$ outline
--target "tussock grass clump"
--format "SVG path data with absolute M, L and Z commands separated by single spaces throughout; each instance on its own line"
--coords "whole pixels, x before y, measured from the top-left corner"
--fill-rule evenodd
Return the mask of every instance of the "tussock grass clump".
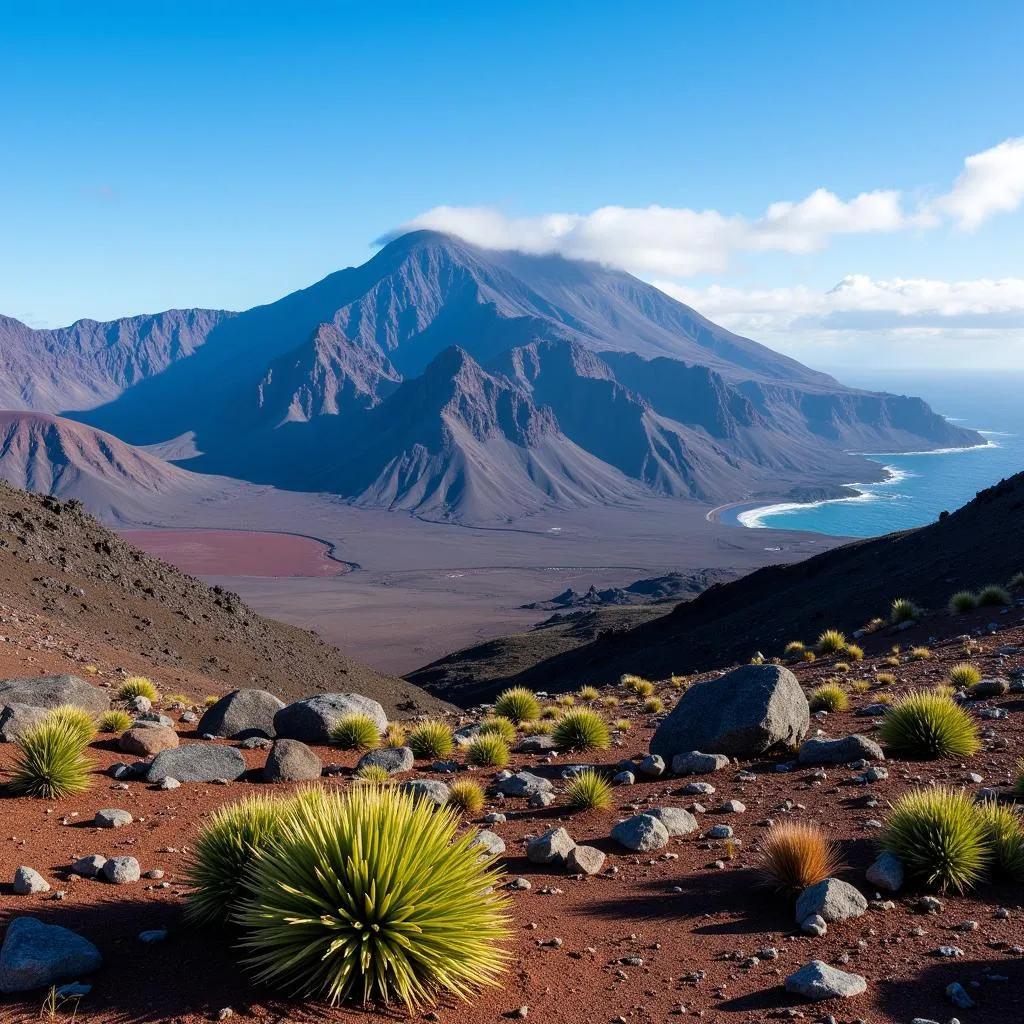
M 535 719 L 540 716 L 541 708 L 540 702 L 532 691 L 524 687 L 514 687 L 506 690 L 500 694 L 495 702 L 494 708 L 495 714 L 503 717 L 517 724 L 523 721 Z
M 638 696 L 644 697 L 652 695 L 655 690 L 654 684 L 642 677 L 630 674 L 624 674 L 620 680 L 621 684 L 633 692 Z
M 628 719 L 620 718 L 613 723 L 613 728 L 618 731 L 622 732 L 626 732 L 630 730 L 633 724 Z
M 880 733 L 882 740 L 895 754 L 914 759 L 960 758 L 971 756 L 980 748 L 975 722 L 967 712 L 948 697 L 934 692 L 916 691 L 906 695 L 893 704 L 882 722 Z
M 981 589 L 978 595 L 978 602 L 980 606 L 1008 606 L 1013 603 L 1012 597 L 1005 587 L 995 584 L 990 584 Z
M 358 769 L 354 777 L 356 781 L 366 784 L 380 785 L 389 784 L 391 781 L 391 774 L 385 766 L 376 764 L 366 764 Z
M 858 695 L 866 693 L 870 690 L 871 684 L 866 680 L 855 680 L 850 683 L 850 690 Z
M 482 856 L 471 829 L 457 836 L 459 818 L 455 810 L 415 801 L 395 787 L 366 787 L 325 795 L 290 814 L 276 840 L 255 860 L 248 878 L 253 891 L 235 918 L 246 932 L 241 944 L 250 954 L 245 963 L 259 981 L 301 999 L 323 999 L 334 1005 L 347 1000 L 397 1002 L 414 1011 L 433 1003 L 445 992 L 465 999 L 482 986 L 496 984 L 509 957 L 502 944 L 511 935 L 507 896 L 500 891 L 501 877 L 491 857 Z
M 186 872 L 186 882 L 191 888 L 185 908 L 186 919 L 198 925 L 223 925 L 227 923 L 242 896 L 249 894 L 247 883 L 247 869 L 254 857 L 264 849 L 278 832 L 284 816 L 291 805 L 281 798 L 257 795 L 220 807 L 209 816 L 193 846 Z
M 845 634 L 838 630 L 834 629 L 826 629 L 819 637 L 816 645 L 818 653 L 825 655 L 834 654 L 841 654 L 845 651 L 847 644 L 847 640 Z
M 861 646 L 851 643 L 847 643 L 845 653 L 845 655 L 855 662 L 863 661 L 864 656 L 864 651 Z
M 659 714 L 663 709 L 664 705 L 662 700 L 655 696 L 647 698 L 642 704 L 642 708 L 645 713 L 652 714 Z
M 62 722 L 67 724 L 78 737 L 83 747 L 87 746 L 95 738 L 97 730 L 97 723 L 93 716 L 86 710 L 76 705 L 64 704 L 49 711 L 46 716 L 46 720 L 53 722 Z
M 540 716 L 541 720 L 550 720 L 557 719 L 561 713 L 558 707 L 554 705 L 547 705 L 542 708 Z
M 835 712 L 847 710 L 849 706 L 849 698 L 847 693 L 838 685 L 834 683 L 826 683 L 814 689 L 808 699 L 811 712 L 822 710 L 830 712 Z
M 522 723 L 522 731 L 524 736 L 545 735 L 549 735 L 553 733 L 556 724 L 550 720 L 538 720 L 536 721 L 526 722 Z
M 598 689 L 592 686 L 584 686 L 579 691 L 579 697 L 582 701 L 589 702 L 597 700 L 600 695 Z
M 612 788 L 610 784 L 603 776 L 593 769 L 588 768 L 575 775 L 566 788 L 565 792 L 568 803 L 571 807 L 581 809 L 606 809 L 612 805 Z
M 967 590 L 961 590 L 951 595 L 948 606 L 951 614 L 965 614 L 976 609 L 979 605 L 978 597 L 974 592 Z
M 909 791 L 902 795 L 893 806 L 882 836 L 882 846 L 901 859 L 909 879 L 940 890 L 964 891 L 972 887 L 983 875 L 990 861 L 990 849 L 985 826 L 980 809 L 966 792 L 940 787 Z
M 909 661 L 921 661 L 931 659 L 933 656 L 932 652 L 926 647 L 920 646 L 911 649 L 908 654 Z
M 887 667 L 898 667 L 901 663 L 899 655 L 891 655 L 881 658 L 880 665 Z
M 142 676 L 128 677 L 118 690 L 117 696 L 119 700 L 126 703 L 139 696 L 143 697 L 153 702 L 160 698 L 156 688 L 148 678 Z
M 215 695 L 206 695 L 202 701 L 202 706 L 206 708 L 212 707 L 221 699 Z
M 816 659 L 816 655 L 814 651 L 808 649 L 802 653 L 801 660 L 806 663 L 813 663 Z
M 947 698 L 951 698 L 955 695 L 957 691 L 955 687 L 946 683 L 939 683 L 932 687 L 932 692 L 943 696 Z
M 516 726 L 507 718 L 500 716 L 492 716 L 482 720 L 480 724 L 480 735 L 497 735 L 508 745 L 515 741 L 517 733 Z
M 967 662 L 961 662 L 952 666 L 949 670 L 947 678 L 951 686 L 958 688 L 968 688 L 981 680 L 982 676 L 980 670 L 972 664 Z
M 844 675 L 849 673 L 851 669 L 849 664 L 845 662 L 836 662 L 832 667 L 832 671 Z
M 569 694 L 562 694 L 555 697 L 555 705 L 560 708 L 564 708 L 573 707 L 576 703 L 574 695 Z
M 783 653 L 784 657 L 790 660 L 799 660 L 807 649 L 804 643 L 800 641 L 790 641 L 785 645 Z
M 385 747 L 392 748 L 398 748 L 406 745 L 408 732 L 405 726 L 397 722 L 389 722 L 385 731 L 383 738 L 383 743 Z
M 503 767 L 509 763 L 510 757 L 509 747 L 501 735 L 494 733 L 482 733 L 468 745 L 466 757 L 467 763 L 476 767 Z
M 607 749 L 610 745 L 610 733 L 607 725 L 601 717 L 592 711 L 584 709 L 567 712 L 558 722 L 553 735 L 557 747 L 564 751 L 572 750 L 583 751 L 598 749 Z
M 354 713 L 341 716 L 332 724 L 329 735 L 331 743 L 345 750 L 366 750 L 375 749 L 380 744 L 380 732 L 376 720 L 365 714 Z
M 991 850 L 993 872 L 1014 881 L 1024 880 L 1024 821 L 1016 808 L 1000 804 L 994 801 L 987 801 L 980 805 L 979 811 L 987 840 Z
M 812 823 L 799 820 L 775 823 L 763 836 L 760 859 L 760 870 L 768 884 L 781 891 L 799 891 L 831 876 L 839 865 L 836 849 L 818 826 Z
M 906 598 L 897 598 L 892 603 L 890 607 L 889 621 L 893 625 L 897 625 L 911 621 L 916 621 L 922 617 L 922 610 L 912 601 Z
M 163 695 L 163 703 L 166 705 L 180 704 L 186 707 L 190 706 L 192 702 L 191 698 L 186 694 L 179 692 Z
M 99 721 L 99 731 L 105 733 L 120 734 L 128 730 L 132 726 L 133 720 L 124 710 L 112 710 L 103 714 Z
M 893 685 L 897 682 L 895 674 L 890 673 L 877 673 L 875 677 L 877 684 L 882 685 Z
M 66 720 L 55 719 L 48 716 L 40 724 L 25 732 L 17 742 L 18 749 L 9 788 L 16 794 L 49 799 L 54 799 L 81 794 L 88 789 L 93 765 L 85 753 L 86 744 L 83 740 L 80 729 Z
M 428 720 L 416 726 L 408 736 L 408 745 L 417 759 L 436 759 L 444 757 L 451 753 L 454 743 L 452 732 L 448 725 L 438 720 Z
M 608 708 L 613 708 L 619 706 L 621 702 L 617 696 L 613 695 L 606 695 L 600 699 L 601 706 Z
M 463 779 L 453 782 L 449 790 L 448 804 L 463 813 L 472 816 L 478 815 L 483 809 L 485 805 L 485 794 L 480 784 L 471 779 Z

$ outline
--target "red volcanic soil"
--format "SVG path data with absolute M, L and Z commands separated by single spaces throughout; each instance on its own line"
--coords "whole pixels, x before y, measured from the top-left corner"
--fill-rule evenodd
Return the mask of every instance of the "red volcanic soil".
M 224 530 L 178 529 L 143 529 L 119 531 L 126 540 L 150 554 L 196 576 L 317 577 L 337 576 L 350 570 L 347 564 L 330 556 L 330 548 L 324 542 L 297 534 Z

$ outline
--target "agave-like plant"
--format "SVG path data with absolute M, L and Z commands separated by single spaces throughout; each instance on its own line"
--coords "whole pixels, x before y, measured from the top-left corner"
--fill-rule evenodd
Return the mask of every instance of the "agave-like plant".
M 880 732 L 882 740 L 898 755 L 911 758 L 929 759 L 966 757 L 976 753 L 980 746 L 976 724 L 970 715 L 950 698 L 940 693 L 925 691 L 916 691 L 905 695 L 891 706 L 883 720 Z
M 131 716 L 124 711 L 119 709 L 115 709 L 104 713 L 99 720 L 99 731 L 106 733 L 120 734 L 124 732 L 132 726 L 133 720 Z
M 17 741 L 18 750 L 10 783 L 10 790 L 17 794 L 49 799 L 54 799 L 81 794 L 88 789 L 93 763 L 85 754 L 86 744 L 78 727 L 66 720 L 47 718 L 25 732 Z
M 117 695 L 119 700 L 126 703 L 139 696 L 144 697 L 152 702 L 157 700 L 159 696 L 155 686 L 148 678 L 141 676 L 134 676 L 126 679 L 119 689 Z
M 590 767 L 579 772 L 574 776 L 566 787 L 565 794 L 568 802 L 571 807 L 583 809 L 595 808 L 600 809 L 606 809 L 612 805 L 612 788 L 609 782 L 598 772 Z
M 514 743 L 517 734 L 516 725 L 506 717 L 495 715 L 483 719 L 480 723 L 480 735 L 497 735 L 508 744 Z
M 760 856 L 760 870 L 766 882 L 778 890 L 799 891 L 831 876 L 839 865 L 837 849 L 827 838 L 821 828 L 812 823 L 797 820 L 776 823 L 769 828 L 762 840 Z
M 836 654 L 840 654 L 845 651 L 847 644 L 847 639 L 844 633 L 836 629 L 827 629 L 820 634 L 816 646 L 818 653 L 825 655 Z
M 447 756 L 452 751 L 454 744 L 452 732 L 448 725 L 438 720 L 428 720 L 417 725 L 408 736 L 408 745 L 417 759 L 435 759 Z
M 950 685 L 956 688 L 969 688 L 981 680 L 982 676 L 980 670 L 970 662 L 961 662 L 952 666 L 949 670 L 947 678 Z
M 76 705 L 66 704 L 52 709 L 46 715 L 47 721 L 62 722 L 66 723 L 79 738 L 83 746 L 87 746 L 96 737 L 97 725 L 95 718 L 88 711 Z
M 980 805 L 980 814 L 992 855 L 992 865 L 996 873 L 1014 881 L 1024 880 L 1024 821 L 1016 808 L 989 800 Z
M 510 759 L 510 751 L 504 739 L 497 733 L 480 734 L 468 745 L 466 757 L 468 764 L 477 767 L 494 767 L 501 768 L 508 764 Z
M 905 792 L 893 806 L 882 836 L 882 847 L 900 858 L 910 879 L 942 890 L 965 891 L 981 880 L 991 860 L 989 841 L 980 809 L 966 792 L 941 787 Z
M 367 714 L 351 713 L 340 717 L 332 724 L 329 735 L 332 743 L 344 749 L 355 750 L 368 750 L 376 748 L 380 742 L 380 732 L 377 722 Z
M 808 699 L 809 707 L 812 712 L 822 710 L 829 712 L 837 712 L 847 710 L 850 702 L 848 694 L 836 683 L 825 683 L 813 690 Z
M 494 710 L 496 714 L 502 716 L 516 724 L 538 718 L 541 712 L 541 705 L 534 693 L 526 687 L 513 687 L 502 692 L 495 701 Z
M 481 812 L 485 804 L 485 795 L 483 789 L 474 779 L 462 779 L 453 782 L 449 788 L 448 804 L 462 812 L 469 815 L 475 815 Z
M 235 918 L 245 931 L 241 945 L 250 953 L 245 963 L 259 981 L 303 999 L 324 999 L 334 1005 L 346 1000 L 398 1002 L 413 1010 L 434 1003 L 445 991 L 465 999 L 482 986 L 497 984 L 509 956 L 503 945 L 511 933 L 506 895 L 499 890 L 501 877 L 492 857 L 482 856 L 472 829 L 457 836 L 459 817 L 455 810 L 417 802 L 394 787 L 362 786 L 343 794 L 329 793 L 296 809 L 284 823 L 279 836 L 251 865 L 246 879 L 252 890 Z
M 597 749 L 608 749 L 611 741 L 610 732 L 606 723 L 599 715 L 589 709 L 580 709 L 567 712 L 558 722 L 553 733 L 553 738 L 558 749 L 565 751 L 573 750 L 586 751 Z

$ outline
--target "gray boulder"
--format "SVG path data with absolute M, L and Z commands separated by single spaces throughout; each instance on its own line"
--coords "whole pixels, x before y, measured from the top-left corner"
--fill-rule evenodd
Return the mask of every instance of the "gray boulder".
M 876 742 L 865 736 L 857 734 L 834 739 L 809 739 L 801 744 L 798 757 L 799 763 L 809 765 L 840 764 L 858 760 L 885 760 L 884 751 Z
M 566 866 L 569 872 L 574 874 L 595 875 L 601 871 L 607 856 L 600 850 L 595 847 L 586 845 L 575 845 L 569 853 L 566 859 Z
M 0 742 L 16 742 L 28 731 L 40 724 L 48 712 L 47 709 L 24 704 L 15 703 L 4 706 L 0 712 Z
M 481 733 L 481 727 L 479 723 L 472 723 L 457 729 L 453 733 L 453 741 L 460 747 L 468 747 Z
M 247 770 L 244 758 L 237 748 L 197 743 L 190 743 L 177 748 L 160 752 L 153 760 L 145 776 L 149 783 L 159 783 L 169 776 L 181 782 L 213 782 L 222 780 L 233 781 L 242 777 Z
M 97 717 L 110 709 L 110 701 L 106 692 L 77 677 L 69 675 L 52 675 L 32 677 L 18 677 L 0 680 L 0 705 L 22 704 L 39 708 L 50 709 L 68 704 L 80 707 Z
M 139 881 L 141 877 L 141 868 L 136 858 L 129 856 L 120 856 L 106 860 L 101 870 L 101 875 L 107 882 L 118 885 L 129 884 Z
M 469 845 L 472 847 L 481 847 L 483 853 L 489 856 L 498 856 L 504 853 L 506 849 L 506 845 L 503 839 L 495 833 L 489 830 L 480 830 Z
M 698 823 L 694 815 L 685 809 L 674 807 L 658 807 L 645 812 L 658 819 L 666 828 L 670 837 L 686 835 L 698 829 Z
M 140 756 L 150 756 L 165 750 L 176 748 L 179 744 L 179 738 L 174 729 L 159 724 L 142 722 L 131 727 L 119 738 L 118 745 L 119 750 Z
M 520 771 L 505 778 L 499 779 L 496 785 L 497 791 L 507 796 L 533 796 L 538 793 L 550 793 L 554 788 L 550 780 L 535 775 L 526 771 Z
M 661 776 L 665 770 L 665 762 L 663 758 L 657 755 L 650 754 L 643 758 L 637 769 L 640 774 L 648 778 L 656 778 Z
M 382 748 L 369 751 L 362 756 L 356 766 L 357 771 L 365 767 L 374 766 L 385 768 L 391 775 L 410 771 L 414 768 L 415 760 L 412 750 L 407 747 L 393 747 L 391 748 Z
M 806 888 L 800 895 L 796 904 L 796 919 L 798 923 L 817 914 L 827 923 L 833 923 L 861 916 L 867 909 L 868 903 L 865 897 L 852 885 L 836 878 L 829 878 Z
M 400 784 L 400 789 L 404 792 L 411 794 L 415 803 L 423 800 L 442 806 L 447 803 L 450 795 L 450 789 L 446 784 L 435 780 L 411 780 Z
M 74 979 L 99 969 L 102 963 L 102 956 L 94 944 L 71 930 L 60 926 L 44 924 L 33 917 L 17 917 L 8 925 L 0 952 L 0 992 L 7 994 L 25 992 L 48 987 L 57 982 Z
M 667 826 L 660 819 L 649 814 L 640 814 L 621 821 L 611 829 L 611 837 L 628 849 L 638 852 L 648 852 L 663 848 L 668 844 L 670 836 Z
M 94 823 L 97 827 L 113 829 L 123 827 L 132 823 L 133 817 L 128 811 L 114 808 L 97 810 L 94 819 Z
M 323 768 L 321 760 L 307 745 L 298 740 L 276 739 L 263 769 L 263 781 L 269 783 L 274 783 L 308 781 L 320 778 Z
M 707 774 L 722 770 L 729 765 L 729 758 L 723 754 L 706 754 L 695 750 L 677 754 L 672 759 L 672 772 L 677 775 L 692 775 Z
M 51 886 L 41 874 L 33 868 L 21 865 L 15 872 L 12 887 L 15 894 L 20 895 L 27 895 L 48 892 Z
M 673 710 L 659 725 L 651 740 L 650 751 L 669 760 L 682 751 L 709 750 L 740 758 L 756 756 L 776 747 L 788 747 L 801 741 L 808 731 L 810 718 L 808 702 L 795 676 L 786 668 L 773 665 L 746 665 L 715 679 L 693 684 L 684 694 Z
M 274 695 L 264 690 L 247 688 L 234 691 L 221 698 L 204 713 L 196 729 L 200 735 L 208 734 L 242 741 L 254 737 L 276 738 L 274 719 L 278 711 L 285 707 L 284 703 Z
M 382 733 L 387 727 L 387 718 L 383 708 L 377 701 L 354 693 L 319 694 L 287 705 L 276 712 L 272 724 L 278 737 L 300 740 L 305 743 L 324 745 L 330 741 L 330 729 L 338 719 L 349 714 L 367 715 L 374 720 Z
M 77 859 L 71 864 L 71 871 L 75 874 L 87 878 L 95 878 L 99 877 L 106 862 L 106 858 L 102 855 L 98 854 L 92 854 Z
M 566 829 L 561 827 L 556 827 L 529 841 L 527 848 L 527 858 L 532 863 L 543 865 L 553 863 L 565 863 L 570 852 L 576 844 Z
M 540 734 L 525 737 L 519 742 L 515 748 L 516 752 L 521 753 L 531 753 L 536 754 L 554 752 L 556 747 L 553 735 Z
M 967 690 L 967 697 L 978 700 L 1005 695 L 1009 690 L 1009 683 L 1007 679 L 996 677 L 981 680 Z
M 836 998 L 849 998 L 863 993 L 867 987 L 867 980 L 862 976 L 841 971 L 819 960 L 815 960 L 805 965 L 785 979 L 785 988 L 787 992 L 798 994 L 815 1001 Z

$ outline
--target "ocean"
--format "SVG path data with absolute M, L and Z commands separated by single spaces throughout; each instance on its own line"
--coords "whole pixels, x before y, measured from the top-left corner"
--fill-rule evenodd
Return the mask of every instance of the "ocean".
M 739 512 L 732 520 L 748 528 L 769 527 L 803 530 L 844 537 L 869 537 L 934 522 L 943 510 L 953 511 L 973 498 L 978 491 L 1024 469 L 1024 372 L 952 372 L 890 373 L 879 372 L 865 375 L 836 374 L 844 383 L 859 387 L 921 396 L 934 410 L 960 425 L 980 431 L 989 443 L 985 447 L 963 450 L 866 456 L 888 468 L 889 476 L 884 482 L 861 485 L 856 481 L 849 482 L 863 493 L 858 497 L 803 505 L 773 505 Z

